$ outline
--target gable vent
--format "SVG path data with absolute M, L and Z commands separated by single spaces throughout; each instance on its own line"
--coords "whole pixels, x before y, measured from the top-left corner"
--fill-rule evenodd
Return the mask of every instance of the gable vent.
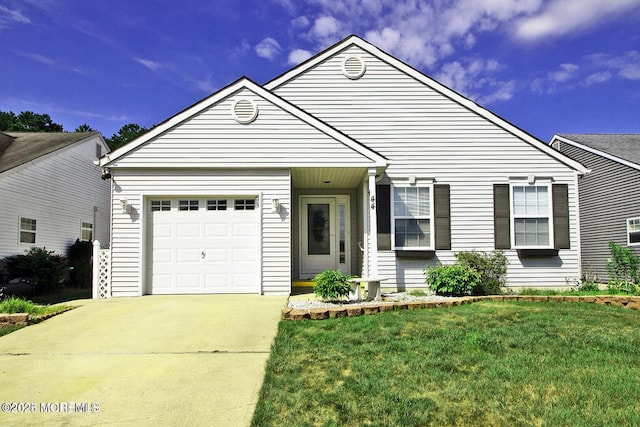
M 247 124 L 253 122 L 256 118 L 258 114 L 258 106 L 252 101 L 248 99 L 238 99 L 233 105 L 232 108 L 232 114 L 234 119 L 239 123 L 243 124 Z
M 345 59 L 342 66 L 343 74 L 347 77 L 351 79 L 358 79 L 363 76 L 366 70 L 365 61 L 361 58 L 356 56 L 352 56 Z

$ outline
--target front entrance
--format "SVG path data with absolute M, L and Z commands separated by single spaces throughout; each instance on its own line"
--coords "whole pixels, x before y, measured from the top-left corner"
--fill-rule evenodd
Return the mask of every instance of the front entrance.
M 317 274 L 328 269 L 334 270 L 338 269 L 346 274 L 350 274 L 350 223 L 349 196 L 300 196 L 300 278 L 312 278 Z

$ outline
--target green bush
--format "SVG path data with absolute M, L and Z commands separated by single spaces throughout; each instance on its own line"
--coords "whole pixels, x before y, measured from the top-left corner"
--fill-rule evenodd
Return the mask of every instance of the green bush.
M 91 261 L 93 246 L 90 241 L 80 241 L 78 238 L 73 245 L 69 247 L 67 254 L 69 265 L 69 282 L 70 286 L 87 288 L 92 286 L 92 270 Z
M 458 263 L 450 265 L 439 265 L 425 270 L 426 280 L 427 285 L 438 295 L 447 296 L 465 296 L 472 295 L 473 289 L 480 285 L 481 275 L 473 268 L 463 263 Z
M 55 290 L 60 284 L 64 278 L 68 270 L 65 257 L 54 253 L 54 251 L 48 251 L 44 248 L 33 247 L 21 255 L 12 256 L 6 258 L 11 278 L 16 278 L 20 277 L 31 278 L 34 285 L 36 293 L 41 294 Z
M 346 275 L 339 270 L 326 270 L 315 276 L 314 293 L 324 300 L 336 300 L 348 296 L 351 289 L 351 285 L 348 280 L 356 276 L 352 276 Z
M 501 293 L 503 288 L 506 284 L 506 277 L 508 260 L 504 254 L 500 251 L 496 251 L 490 253 L 471 251 L 456 253 L 457 262 L 467 265 L 476 271 L 480 276 L 479 282 L 472 290 L 472 295 L 496 295 Z
M 610 240 L 609 245 L 611 256 L 606 263 L 606 268 L 609 275 L 609 282 L 608 287 L 611 292 L 626 293 L 633 294 L 638 293 L 638 285 L 640 285 L 640 260 L 638 256 L 632 248 L 621 246 Z

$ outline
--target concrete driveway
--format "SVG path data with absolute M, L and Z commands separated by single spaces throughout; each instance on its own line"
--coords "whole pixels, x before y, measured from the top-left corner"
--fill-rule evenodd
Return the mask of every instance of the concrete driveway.
M 255 295 L 212 295 L 208 296 L 157 296 L 77 301 L 78 308 L 0 338 L 0 403 L 13 403 L 12 407 L 3 404 L 0 425 L 190 425 L 241 426 L 249 424 L 258 397 L 271 344 L 276 334 L 281 309 L 287 298 Z

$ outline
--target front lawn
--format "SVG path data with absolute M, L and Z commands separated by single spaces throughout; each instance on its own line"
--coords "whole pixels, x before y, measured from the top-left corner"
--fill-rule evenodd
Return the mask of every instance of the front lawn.
M 282 321 L 267 366 L 266 374 L 252 426 L 363 426 L 491 425 L 498 426 L 551 425 L 555 426 L 640 425 L 640 311 L 582 303 L 560 303 L 494 302 L 487 301 L 449 308 L 396 311 L 370 316 L 302 322 Z
M 0 313 L 6 314 L 19 313 L 28 313 L 32 319 L 45 318 L 52 315 L 63 312 L 71 308 L 70 306 L 61 304 L 55 305 L 42 305 L 36 304 L 30 301 L 15 297 L 11 297 L 4 300 L 0 301 Z M 12 325 L 10 326 L 0 327 L 0 336 L 6 335 L 17 330 L 22 328 L 23 326 Z

